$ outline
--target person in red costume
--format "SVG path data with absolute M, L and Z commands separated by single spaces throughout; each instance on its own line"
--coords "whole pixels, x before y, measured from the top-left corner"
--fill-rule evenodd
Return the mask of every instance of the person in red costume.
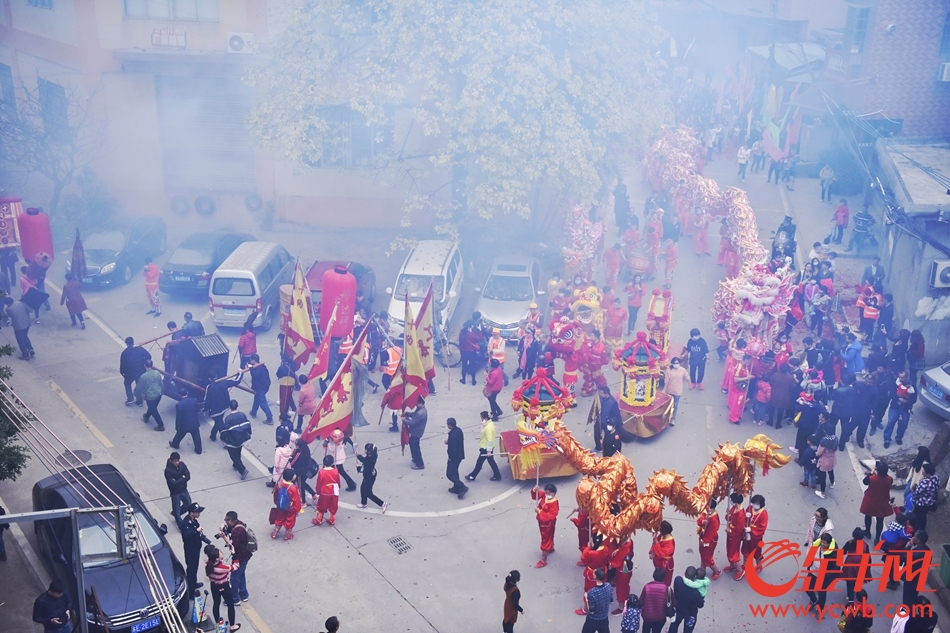
M 665 287 L 671 287 L 673 277 L 678 257 L 678 248 L 676 243 L 672 240 L 667 240 L 667 245 L 665 251 Z
M 725 515 L 727 527 L 726 538 L 726 550 L 728 565 L 723 571 L 739 570 L 741 550 L 746 524 L 746 516 L 742 505 L 744 498 L 740 493 L 733 493 L 730 497 L 731 504 Z
M 669 522 L 664 520 L 661 524 L 658 532 L 654 534 L 653 541 L 648 555 L 652 559 L 655 569 L 664 571 L 665 575 L 664 582 L 667 586 L 671 586 L 673 579 L 675 545 L 675 541 L 672 535 L 673 528 Z
M 657 232 L 655 227 L 651 225 L 647 227 L 646 238 L 646 243 L 650 253 L 650 262 L 647 274 L 650 279 L 654 278 L 656 274 L 661 246 L 661 239 Z
M 726 263 L 726 254 L 732 249 L 731 245 L 730 232 L 726 218 L 722 218 L 719 231 L 720 239 L 720 245 L 716 263 L 721 266 Z
M 581 560 L 585 566 L 583 574 L 584 582 L 584 594 L 597 585 L 596 571 L 600 570 L 606 575 L 611 556 L 613 552 L 612 548 L 604 542 L 603 536 L 593 531 L 591 538 L 591 544 L 582 551 Z M 575 609 L 575 614 L 586 616 L 589 612 L 583 608 Z
M 623 608 L 630 594 L 630 585 L 633 569 L 633 545 L 632 540 L 629 536 L 625 541 L 618 546 L 613 552 L 610 559 L 609 566 L 614 573 L 613 582 L 619 607 L 610 613 L 616 616 L 623 613 Z
M 592 336 L 589 346 L 588 359 L 587 367 L 590 373 L 584 377 L 584 383 L 582 386 L 581 395 L 586 397 L 591 395 L 596 392 L 597 387 L 607 386 L 607 381 L 603 374 L 602 369 L 609 361 L 606 346 L 602 340 L 600 330 L 594 329 L 591 334 Z
M 702 255 L 710 255 L 708 248 L 708 230 L 709 222 L 708 217 L 705 212 L 701 207 L 695 207 L 692 216 L 692 225 L 694 226 L 693 239 L 694 249 L 697 256 Z
M 311 521 L 315 525 L 321 525 L 325 512 L 330 514 L 328 521 L 330 525 L 335 525 L 335 518 L 338 508 L 340 488 L 340 474 L 334 464 L 334 456 L 326 455 L 323 460 L 323 468 L 318 472 L 316 483 L 316 492 L 318 496 L 316 507 L 317 516 Z
M 294 538 L 293 530 L 295 526 L 297 516 L 302 506 L 298 488 L 294 485 L 295 473 L 292 469 L 287 469 L 283 472 L 281 480 L 274 488 L 273 497 L 275 508 L 273 519 L 274 529 L 271 534 L 271 539 L 276 539 L 282 527 L 286 530 L 284 540 L 288 541 Z M 279 508 L 284 498 L 289 505 L 286 509 Z
M 546 566 L 548 555 L 554 551 L 554 539 L 557 516 L 559 512 L 559 504 L 556 497 L 557 489 L 553 484 L 546 484 L 543 490 L 536 486 L 531 489 L 531 498 L 538 501 L 535 510 L 541 537 L 540 547 L 541 551 L 541 558 L 535 565 L 536 569 Z
M 622 258 L 621 255 L 621 243 L 615 243 L 611 248 L 606 250 L 604 254 L 604 258 L 606 281 L 611 290 L 615 290 L 618 275 L 620 270 Z
M 716 564 L 714 559 L 719 537 L 720 519 L 716 509 L 717 503 L 715 499 L 710 499 L 708 507 L 697 519 L 699 539 L 699 551 L 701 559 L 700 566 L 704 568 L 711 568 L 713 573 L 710 580 L 717 580 L 721 575 L 722 571 Z
M 161 316 L 161 304 L 159 292 L 159 268 L 153 263 L 151 258 L 146 258 L 146 262 L 143 271 L 145 282 L 145 290 L 150 306 L 150 310 L 145 314 L 153 314 L 155 318 Z
M 737 581 L 742 579 L 745 574 L 745 564 L 750 556 L 754 556 L 757 573 L 762 571 L 762 543 L 768 524 L 768 513 L 765 509 L 765 498 L 761 495 L 753 495 L 750 499 L 750 503 L 745 512 L 746 522 L 744 530 L 745 534 L 741 547 L 741 557 L 738 571 L 735 577 Z
M 581 507 L 576 507 L 567 518 L 576 526 L 578 535 L 578 549 L 582 554 L 584 549 L 590 545 L 590 520 L 588 512 Z M 576 566 L 584 566 L 583 560 L 578 560 Z

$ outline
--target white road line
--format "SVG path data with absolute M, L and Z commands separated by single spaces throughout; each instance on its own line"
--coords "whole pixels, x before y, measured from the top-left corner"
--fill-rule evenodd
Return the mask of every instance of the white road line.
M 386 515 L 391 516 L 409 518 L 430 518 L 454 516 L 474 512 L 490 506 L 503 500 L 511 496 L 522 489 L 523 485 L 515 485 L 499 495 L 485 501 L 469 506 L 452 510 L 421 512 L 397 511 L 387 511 Z M 340 502 L 339 506 L 353 511 L 362 512 L 373 514 L 381 514 L 380 509 L 360 508 L 350 503 Z
M 270 477 L 271 475 L 266 465 L 253 453 L 248 449 L 245 448 L 242 452 L 242 457 L 246 458 L 249 462 L 265 476 Z
M 102 320 L 92 311 L 87 309 L 84 313 L 85 316 L 99 327 L 104 333 L 115 341 L 123 350 L 125 347 L 124 339 Z M 60 295 L 62 294 L 62 290 L 53 283 L 47 280 L 45 285 Z

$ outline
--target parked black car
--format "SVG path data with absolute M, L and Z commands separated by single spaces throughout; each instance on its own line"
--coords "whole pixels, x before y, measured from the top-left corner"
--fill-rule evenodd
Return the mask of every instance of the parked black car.
M 143 216 L 131 222 L 126 230 L 117 229 L 94 232 L 82 241 L 86 257 L 87 273 L 83 280 L 84 284 L 98 285 L 121 284 L 128 283 L 136 273 L 140 273 L 147 257 L 154 258 L 165 252 L 167 245 L 167 229 L 163 219 L 153 216 Z M 66 270 L 70 271 L 72 261 L 67 261 Z
M 226 231 L 202 232 L 191 234 L 173 251 L 160 271 L 159 284 L 161 292 L 172 293 L 187 293 L 202 292 L 206 294 L 212 274 L 229 255 L 242 243 L 257 240 L 253 235 Z
M 93 588 L 97 596 L 110 633 L 158 632 L 162 626 L 158 608 L 150 591 L 146 575 L 137 557 L 124 558 L 117 550 L 115 533 L 110 515 L 86 514 L 81 517 L 79 527 L 87 605 L 93 605 Z M 34 484 L 32 495 L 34 511 L 69 508 L 82 508 L 122 505 L 108 490 L 114 491 L 121 501 L 131 506 L 163 578 L 168 585 L 177 609 L 184 617 L 189 607 L 184 569 L 175 556 L 165 537 L 166 528 L 157 524 L 145 508 L 140 497 L 116 468 L 108 463 L 68 470 L 46 478 Z M 74 609 L 78 606 L 78 586 L 74 570 L 75 553 L 73 545 L 72 523 L 69 518 L 34 521 L 34 528 L 41 552 L 53 576 L 65 583 Z M 90 631 L 106 631 L 91 607 L 86 607 Z M 90 494 L 87 490 L 98 490 L 107 492 Z

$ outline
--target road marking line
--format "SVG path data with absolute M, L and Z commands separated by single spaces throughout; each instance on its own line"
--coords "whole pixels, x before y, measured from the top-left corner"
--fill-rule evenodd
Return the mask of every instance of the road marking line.
M 123 350 L 126 346 L 123 338 L 102 320 L 92 311 L 87 309 L 84 313 L 85 316 L 99 327 L 103 332 L 117 343 Z M 53 290 L 60 295 L 62 294 L 62 290 L 52 282 L 46 280 L 46 286 Z
M 490 499 L 471 506 L 452 510 L 421 512 L 397 511 L 387 511 L 386 515 L 391 516 L 411 518 L 429 518 L 455 516 L 472 512 L 488 507 L 509 497 L 523 488 L 523 485 L 515 485 L 504 492 Z M 373 514 L 381 514 L 381 510 L 378 509 L 362 508 L 342 501 L 338 503 L 340 507 L 355 511 Z
M 95 380 L 94 382 L 99 383 L 101 383 L 109 381 L 122 379 L 122 375 L 117 375 L 111 377 L 103 378 Z
M 270 477 L 271 475 L 267 467 L 260 459 L 260 458 L 249 450 L 245 448 L 242 452 L 242 456 L 247 458 L 247 460 L 265 476 Z
M 270 628 L 248 602 L 242 602 L 240 608 L 241 612 L 249 618 L 256 629 L 261 633 L 273 633 Z
M 9 528 L 11 533 L 16 541 L 28 565 L 36 576 L 42 586 L 49 587 L 51 580 L 45 568 L 36 552 L 26 537 L 19 523 L 11 523 Z M 9 510 L 11 506 L 0 499 L 0 504 Z
M 105 448 L 110 449 L 114 447 L 107 437 L 100 431 L 54 381 L 46 381 L 49 386 L 60 398 L 72 412 L 104 446 Z

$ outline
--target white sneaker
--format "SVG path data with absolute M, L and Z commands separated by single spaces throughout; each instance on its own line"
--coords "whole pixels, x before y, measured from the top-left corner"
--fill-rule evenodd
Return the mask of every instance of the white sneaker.
M 384 514 L 385 514 L 389 504 L 388 502 L 384 502 L 381 508 L 381 513 Z
M 823 499 L 825 498 L 825 494 L 819 490 L 815 490 L 815 494 L 819 497 Z
M 835 483 L 832 482 L 830 485 L 830 488 L 834 489 L 835 487 Z

